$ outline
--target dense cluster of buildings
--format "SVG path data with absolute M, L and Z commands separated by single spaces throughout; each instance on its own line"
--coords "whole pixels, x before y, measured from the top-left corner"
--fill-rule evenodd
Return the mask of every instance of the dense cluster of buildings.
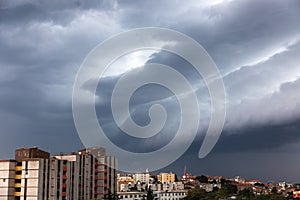
M 103 199 L 106 194 L 110 191 L 115 193 L 117 188 L 116 177 L 117 162 L 115 157 L 106 156 L 104 148 L 93 148 L 80 150 L 76 153 L 52 156 L 47 152 L 41 150 L 36 147 L 32 148 L 24 148 L 15 150 L 15 160 L 0 160 L 0 199 L 13 200 L 34 200 L 49 199 L 53 200 L 76 199 Z
M 176 180 L 176 174 L 172 173 L 161 173 L 158 175 L 150 174 L 148 170 L 143 173 L 125 174 L 118 174 L 118 193 L 119 199 L 126 200 L 141 200 L 145 198 L 150 189 L 153 194 L 153 198 L 156 200 L 180 200 L 186 197 L 187 190 L 184 189 L 184 184 L 180 181 Z
M 147 169 L 145 173 L 125 174 L 127 175 L 117 174 L 117 159 L 111 156 L 107 156 L 104 148 L 99 147 L 95 148 L 90 148 L 67 154 L 53 155 L 36 147 L 30 148 L 15 149 L 15 158 L 10 160 L 0 160 L 0 200 L 40 200 L 44 199 L 57 200 L 64 200 L 68 199 L 83 200 L 109 199 L 109 195 L 113 196 L 117 195 L 118 199 L 127 200 L 140 200 L 145 199 L 151 189 L 154 200 L 182 200 L 186 195 L 186 191 L 182 182 L 177 182 L 175 173 L 162 173 L 158 175 L 151 175 Z
M 228 178 L 221 176 L 194 176 L 186 172 L 186 166 L 184 169 L 184 174 L 179 180 L 175 173 L 171 173 L 150 174 L 148 170 L 142 173 L 122 174 L 117 172 L 117 158 L 106 155 L 105 149 L 100 147 L 81 150 L 70 154 L 53 155 L 36 147 L 31 148 L 23 148 L 15 150 L 15 158 L 12 160 L 0 160 L 0 200 L 40 200 L 44 199 L 57 200 L 64 200 L 68 199 L 81 200 L 113 199 L 130 200 L 141 200 L 146 199 L 150 193 L 154 200 L 181 200 L 185 198 L 189 189 L 200 188 L 208 192 L 216 191 L 221 188 L 227 183 L 234 185 L 237 189 L 237 193 L 246 189 L 256 195 L 271 194 L 275 191 L 285 196 L 293 194 L 294 199 L 300 199 L 300 185 L 295 185 L 284 182 L 276 183 L 263 183 L 259 180 L 247 180 L 239 176 L 232 178 Z

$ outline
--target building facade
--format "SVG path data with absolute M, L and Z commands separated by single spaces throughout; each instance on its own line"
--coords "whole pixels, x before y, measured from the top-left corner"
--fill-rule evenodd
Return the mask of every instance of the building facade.
M 136 173 L 132 175 L 134 180 L 135 180 L 135 183 L 139 182 L 142 183 L 149 184 L 150 176 L 148 169 L 147 168 L 146 172 L 142 173 Z
M 187 191 L 185 190 L 181 190 L 179 191 L 167 192 L 159 191 L 155 191 L 153 192 L 153 196 L 154 200 L 181 200 L 185 198 L 187 193 Z M 145 192 L 119 192 L 118 194 L 118 198 L 121 200 L 142 200 L 147 199 L 147 193 Z
M 157 177 L 159 182 L 164 183 L 171 183 L 175 182 L 175 174 L 173 173 L 160 173 Z
M 0 161 L 0 199 L 31 200 L 51 199 L 52 200 L 77 199 L 87 200 L 94 199 L 103 199 L 108 192 L 116 193 L 117 189 L 117 162 L 116 157 L 106 156 L 104 148 L 92 148 L 78 151 L 77 153 L 60 155 L 50 157 L 49 153 L 35 147 L 33 148 L 16 149 L 15 160 Z
M 0 163 L 0 199 L 10 200 L 14 200 L 15 184 L 15 172 L 16 162 L 13 160 L 1 160 Z

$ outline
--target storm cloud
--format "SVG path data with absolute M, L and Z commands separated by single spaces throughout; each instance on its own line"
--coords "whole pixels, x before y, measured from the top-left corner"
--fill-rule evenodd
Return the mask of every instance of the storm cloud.
M 141 53 L 115 63 L 102 80 L 103 85 L 97 89 L 97 112 L 100 123 L 110 131 L 114 142 L 128 149 L 142 152 L 159 148 L 169 141 L 178 124 L 178 103 L 171 92 L 159 86 L 146 86 L 135 93 L 130 108 L 132 117 L 138 124 L 145 125 L 149 123 L 148 108 L 155 103 L 161 103 L 166 106 L 169 117 L 163 132 L 155 138 L 141 143 L 127 138 L 128 143 L 122 144 L 126 137 L 119 137 L 120 131 L 114 124 L 109 107 L 109 99 L 113 86 L 123 73 L 142 73 L 144 64 L 154 62 L 166 64 L 181 72 L 192 83 L 198 97 L 201 111 L 201 125 L 196 139 L 188 151 L 177 161 L 165 169 L 180 173 L 185 164 L 192 173 L 232 176 L 239 175 L 251 178 L 256 178 L 295 181 L 300 181 L 300 177 L 295 176 L 300 167 L 300 162 L 296 160 L 300 142 L 300 41 L 300 2 L 296 0 L 287 1 L 273 0 L 262 1 L 242 0 L 187 1 L 183 2 L 159 1 L 76 1 L 2 0 L 0 5 L 0 130 L 2 138 L 0 142 L 0 158 L 8 158 L 13 156 L 14 148 L 28 146 L 38 146 L 53 153 L 68 152 L 83 148 L 74 125 L 71 105 L 73 84 L 78 70 L 84 59 L 94 47 L 113 35 L 133 28 L 150 27 L 161 27 L 174 29 L 191 37 L 204 47 L 216 63 L 223 78 L 227 96 L 227 115 L 223 133 L 213 152 L 203 160 L 198 160 L 197 155 L 210 118 L 210 101 L 207 89 L 203 81 L 186 61 L 172 54 L 158 51 Z M 259 170 L 254 170 L 250 163 L 259 166 Z M 286 163 L 293 163 L 292 167 Z

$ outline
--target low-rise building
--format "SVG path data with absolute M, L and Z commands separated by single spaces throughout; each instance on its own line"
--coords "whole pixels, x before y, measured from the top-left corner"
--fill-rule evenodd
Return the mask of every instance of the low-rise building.
M 221 184 L 216 184 L 204 183 L 200 183 L 199 186 L 200 188 L 205 190 L 207 192 L 211 192 L 215 189 L 213 188 L 221 188 Z
M 168 192 L 158 191 L 154 191 L 153 194 L 154 200 L 181 200 L 185 198 L 186 197 L 187 191 L 185 190 L 179 190 L 177 191 Z M 146 199 L 147 195 L 147 192 L 119 192 L 118 194 L 118 198 L 121 200 L 141 200 Z
M 146 195 L 145 197 L 146 193 L 144 192 L 140 192 L 134 191 L 136 192 L 118 192 L 118 198 L 121 200 L 141 200 L 145 199 Z
M 130 176 L 122 176 L 118 175 L 117 183 L 118 187 L 117 191 L 120 192 L 126 192 L 130 191 L 131 187 L 133 187 L 135 184 L 135 180 Z
M 179 191 L 165 192 L 154 192 L 154 195 L 155 199 L 160 200 L 181 200 L 185 198 L 187 193 L 187 191 L 185 190 L 177 190 Z
M 157 177 L 158 181 L 162 183 L 171 183 L 175 182 L 175 174 L 173 173 L 160 173 Z

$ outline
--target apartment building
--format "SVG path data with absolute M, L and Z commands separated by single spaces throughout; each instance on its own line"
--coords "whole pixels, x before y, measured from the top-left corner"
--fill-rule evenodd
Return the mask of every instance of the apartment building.
M 155 191 L 153 192 L 153 196 L 155 200 L 181 200 L 185 198 L 187 193 L 187 191 L 185 190 L 181 190 L 177 191 L 169 192 L 159 191 Z M 147 195 L 147 192 L 119 192 L 118 195 L 119 199 L 122 200 L 141 200 L 146 199 Z
M 106 156 L 104 148 L 92 148 L 78 151 L 77 153 L 58 155 L 50 157 L 49 153 L 41 150 L 36 147 L 28 148 L 17 149 L 15 155 L 15 160 L 10 160 L 0 161 L 0 199 L 31 200 L 51 199 L 52 200 L 77 199 L 87 200 L 94 199 L 103 199 L 110 189 L 113 194 L 117 189 L 117 183 L 116 179 L 117 173 L 117 162 L 116 157 Z
M 132 175 L 132 176 L 135 181 L 135 183 L 139 182 L 142 183 L 149 184 L 150 176 L 148 169 L 147 168 L 146 172 L 142 173 L 136 173 Z
M 117 166 L 117 161 L 115 157 L 107 156 L 105 154 L 105 148 L 91 148 L 86 150 L 81 150 L 76 154 L 72 154 L 53 156 L 51 166 L 51 184 L 56 186 L 50 192 L 51 198 L 55 199 L 59 196 L 65 197 L 69 199 L 103 199 L 104 195 L 108 194 L 108 189 L 114 194 L 117 190 L 117 183 L 116 178 L 117 174 L 116 170 Z M 57 195 L 57 192 L 61 193 L 61 195 Z
M 173 173 L 160 173 L 157 177 L 159 182 L 164 183 L 171 183 L 175 182 L 175 174 Z
M 10 200 L 14 200 L 15 184 L 15 170 L 16 162 L 13 160 L 1 160 L 0 163 L 0 199 Z

